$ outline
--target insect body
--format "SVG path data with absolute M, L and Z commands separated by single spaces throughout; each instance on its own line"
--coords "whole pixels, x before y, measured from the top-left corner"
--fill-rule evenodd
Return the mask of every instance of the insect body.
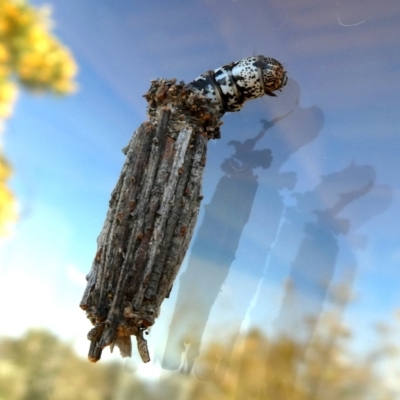
M 203 196 L 201 188 L 203 172 L 205 166 L 208 140 L 220 138 L 221 115 L 228 111 L 238 111 L 246 100 L 266 95 L 275 96 L 273 92 L 282 88 L 287 82 L 286 72 L 278 61 L 262 56 L 248 58 L 205 73 L 188 85 L 171 80 L 155 79 L 145 97 L 148 102 L 148 112 L 149 120 L 141 124 L 125 149 L 126 160 L 116 186 L 112 193 L 107 216 L 97 242 L 98 246 L 91 269 L 87 277 L 87 286 L 80 304 L 94 326 L 87 336 L 90 341 L 89 359 L 94 362 L 100 359 L 103 349 L 107 346 L 119 348 L 123 357 L 132 355 L 131 335 L 136 336 L 139 354 L 144 362 L 151 361 L 143 333 L 154 324 L 163 301 L 168 297 L 190 242 Z
M 251 57 L 225 65 L 213 71 L 208 71 L 204 73 L 192 82 L 189 85 L 219 105 L 222 113 L 238 111 L 243 107 L 245 100 L 254 99 L 264 95 L 277 96 L 272 92 L 280 89 L 287 84 L 287 77 L 286 72 L 281 64 L 277 60 L 260 55 L 260 56 Z

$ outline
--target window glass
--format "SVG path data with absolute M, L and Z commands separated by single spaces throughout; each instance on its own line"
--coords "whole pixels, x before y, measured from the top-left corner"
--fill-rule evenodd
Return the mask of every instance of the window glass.
M 35 96 L 21 89 L 12 118 L 4 123 L 3 149 L 14 170 L 10 187 L 19 203 L 19 219 L 12 236 L 3 241 L 0 253 L 1 336 L 19 338 L 30 328 L 45 328 L 73 347 L 80 357 L 86 357 L 89 346 L 86 336 L 91 326 L 79 306 L 111 196 L 125 159 L 121 149 L 126 146 L 134 130 L 147 120 L 145 95 L 152 79 L 162 77 L 190 83 L 203 72 L 258 54 L 278 59 L 287 71 L 288 83 L 276 96 L 248 100 L 240 112 L 224 114 L 220 139 L 209 141 L 203 184 L 203 198 L 192 240 L 169 298 L 163 302 L 160 314 L 147 337 L 152 362 L 143 365 L 135 348 L 126 368 L 136 372 L 112 378 L 110 371 L 103 373 L 113 382 L 113 398 L 127 398 L 140 387 L 146 399 L 156 395 L 142 382 L 150 382 L 168 398 L 275 398 L 319 399 L 394 398 L 399 394 L 398 363 L 400 260 L 399 203 L 399 65 L 400 9 L 397 1 L 348 1 L 205 0 L 156 2 L 56 0 L 51 2 L 54 35 L 71 51 L 79 68 L 77 92 L 67 97 Z M 105 350 L 100 364 L 120 363 L 119 353 Z M 42 1 L 34 0 L 32 6 L 44 6 Z

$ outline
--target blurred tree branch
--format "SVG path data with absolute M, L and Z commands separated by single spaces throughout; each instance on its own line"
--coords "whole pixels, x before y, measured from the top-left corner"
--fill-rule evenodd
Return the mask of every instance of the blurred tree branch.
M 0 133 L 3 129 L 4 121 L 11 116 L 18 91 L 18 86 L 35 93 L 40 92 L 48 92 L 60 95 L 72 93 L 77 87 L 74 81 L 77 71 L 77 66 L 71 53 L 51 33 L 51 22 L 49 18 L 49 8 L 34 9 L 26 0 L 0 0 Z M 9 229 L 5 226 L 16 219 L 16 199 L 6 185 L 12 171 L 10 164 L 6 161 L 0 140 L 0 236 L 6 235 Z

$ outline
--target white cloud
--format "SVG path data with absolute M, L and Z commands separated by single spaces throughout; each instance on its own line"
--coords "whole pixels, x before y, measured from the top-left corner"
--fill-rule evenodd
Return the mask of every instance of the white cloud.
M 70 281 L 76 285 L 82 288 L 85 288 L 87 283 L 86 279 L 86 275 L 82 272 L 73 264 L 69 264 L 66 269 L 67 271 L 67 275 Z

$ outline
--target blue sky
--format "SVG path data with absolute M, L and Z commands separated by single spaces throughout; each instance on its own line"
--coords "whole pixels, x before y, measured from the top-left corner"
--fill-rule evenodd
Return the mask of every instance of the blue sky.
M 349 307 L 345 316 L 356 332 L 367 329 L 377 320 L 390 320 L 400 303 L 399 186 L 398 174 L 400 85 L 398 40 L 400 33 L 400 8 L 395 0 L 356 2 L 207 0 L 158 2 L 148 1 L 134 6 L 128 1 L 98 1 L 58 0 L 52 2 L 55 33 L 72 51 L 79 65 L 79 92 L 67 98 L 39 97 L 21 93 L 3 138 L 6 155 L 13 164 L 15 173 L 12 185 L 20 203 L 21 215 L 14 237 L 0 245 L 0 300 L 14 305 L 1 311 L 3 322 L 0 334 L 20 334 L 29 326 L 46 326 L 75 343 L 85 353 L 89 323 L 78 306 L 85 284 L 83 278 L 89 270 L 110 197 L 124 160 L 121 151 L 135 130 L 146 118 L 146 102 L 142 97 L 155 77 L 172 77 L 189 82 L 203 72 L 257 53 L 273 57 L 284 63 L 291 80 L 278 98 L 259 99 L 248 103 L 241 112 L 224 116 L 221 140 L 210 142 L 204 182 L 204 204 L 217 205 L 218 184 L 226 174 L 220 167 L 224 160 L 232 158 L 235 149 L 228 142 L 254 138 L 262 127 L 259 120 L 268 120 L 291 113 L 269 130 L 256 144 L 255 150 L 270 149 L 273 160 L 269 169 L 254 168 L 257 188 L 248 221 L 238 234 L 238 247 L 230 250 L 235 260 L 225 267 L 226 279 L 221 275 L 221 290 L 211 309 L 201 311 L 209 320 L 203 337 L 212 337 L 216 326 L 221 337 L 251 325 L 262 326 L 271 334 L 296 327 L 296 318 L 306 311 L 319 312 L 323 302 L 307 283 L 307 273 L 318 279 L 321 269 L 330 275 L 331 282 L 340 281 L 349 274 L 353 276 L 357 300 Z M 179 306 L 178 282 L 149 337 L 154 353 L 162 355 L 169 324 Z M 285 300 L 283 284 L 289 277 L 298 283 L 301 311 L 294 309 Z M 183 267 L 195 271 L 196 261 L 212 274 L 220 267 L 205 258 L 191 249 Z M 241 204 L 227 198 L 227 228 Z M 200 234 L 202 223 L 209 216 L 203 206 L 192 244 Z M 330 266 L 312 263 L 316 256 Z M 24 291 L 23 299 L 16 290 L 17 281 Z M 198 323 L 188 318 L 187 325 Z M 246 199 L 245 184 L 241 196 Z M 235 235 L 233 227 L 227 234 Z

